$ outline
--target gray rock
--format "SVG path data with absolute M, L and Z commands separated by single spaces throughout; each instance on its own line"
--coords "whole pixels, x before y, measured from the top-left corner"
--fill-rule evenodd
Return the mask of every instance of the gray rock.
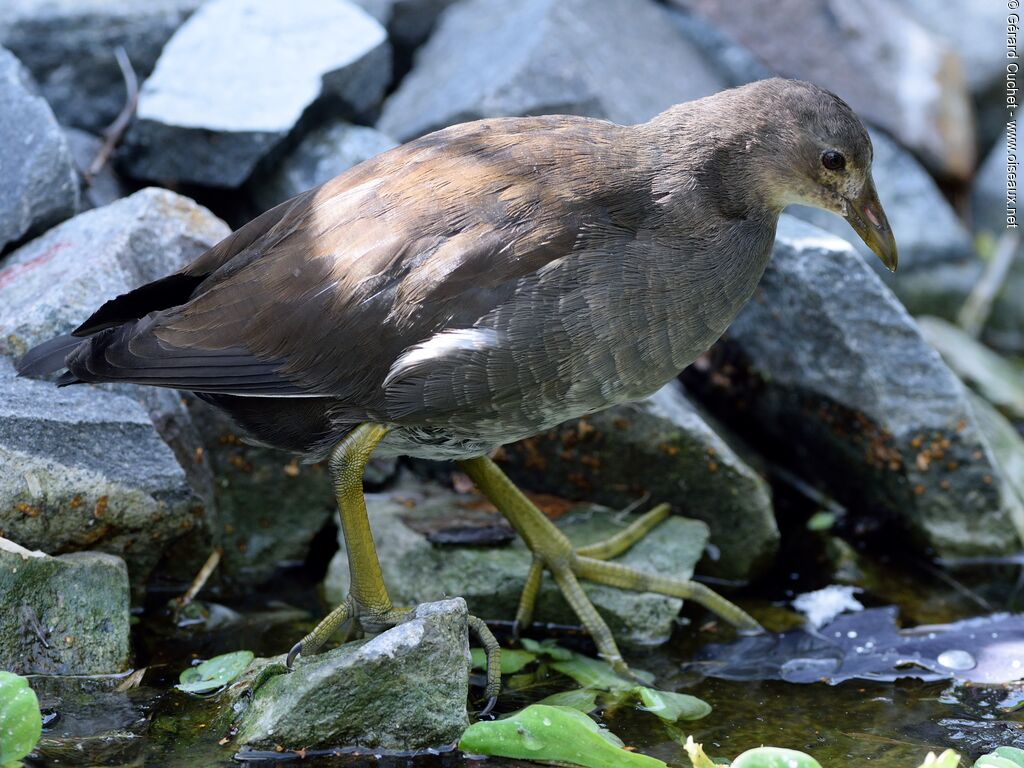
M 482 510 L 480 497 L 458 495 L 433 484 L 406 479 L 393 492 L 366 495 L 369 517 L 389 594 L 396 605 L 412 605 L 453 596 L 464 597 L 472 613 L 486 619 L 513 620 L 532 555 L 518 538 L 511 543 L 497 546 L 435 546 L 427 539 L 447 530 L 500 529 L 506 525 L 498 513 Z M 683 601 L 651 593 L 634 593 L 584 582 L 584 589 L 623 646 L 642 647 L 667 641 Z M 647 571 L 689 579 L 707 543 L 708 527 L 702 522 L 673 516 L 616 561 Z M 613 534 L 630 522 L 602 507 L 580 507 L 559 517 L 555 523 L 578 545 L 593 543 Z M 545 578 L 537 606 L 536 621 L 569 624 L 580 623 L 549 577 Z M 344 542 L 332 561 L 324 585 L 329 602 L 338 603 L 347 595 L 349 574 Z
M 774 74 L 760 60 L 721 29 L 702 16 L 680 7 L 670 7 L 668 10 L 673 22 L 686 39 L 690 41 L 733 87 L 742 85 L 757 80 L 770 78 Z
M 675 5 L 702 15 L 752 52 L 772 70 L 784 76 L 810 80 L 839 94 L 863 117 L 890 133 L 940 174 L 966 181 L 974 170 L 974 137 L 971 106 L 960 63 L 954 52 L 892 0 L 757 0 L 745 4 L 742 14 L 718 0 L 672 0 Z
M 5 608 L 0 614 L 0 667 L 18 674 L 93 675 L 122 672 L 127 668 L 129 660 L 129 581 L 124 561 L 115 556 L 96 552 L 81 552 L 52 557 L 39 551 L 31 551 L 5 538 L 0 538 L 0 590 Z
M 65 138 L 49 106 L 36 92 L 28 72 L 10 52 L 0 48 L 0 135 L 0 176 L 4 181 L 0 188 L 0 253 L 10 243 L 40 231 L 74 214 L 79 204 L 78 180 Z
M 17 0 L 5 0 L 0 20 L 0 44 L 10 48 L 23 62 L 41 85 L 42 92 L 62 123 L 95 131 L 109 125 L 123 107 L 126 97 L 124 80 L 113 52 L 119 47 L 124 47 L 140 81 L 149 75 L 164 44 L 179 26 L 204 0 Z
M 975 232 L 986 233 L 992 237 L 999 237 L 1006 229 L 1007 165 L 1007 141 L 1004 133 L 987 154 L 972 183 L 971 198 L 972 227 Z
M 703 570 L 731 579 L 750 579 L 771 564 L 780 542 L 768 486 L 681 392 L 675 381 L 645 401 L 614 407 L 565 424 L 549 432 L 505 447 L 499 460 L 506 471 L 524 488 L 552 493 L 564 498 L 582 499 L 621 509 L 647 495 L 652 503 L 667 502 L 681 513 L 704 520 L 711 530 L 711 543 L 719 555 L 704 563 Z
M 396 46 L 407 49 L 413 49 L 422 44 L 431 35 L 439 16 L 456 0 L 393 0 L 388 26 L 388 31 Z
M 274 748 L 279 745 L 289 749 L 347 746 L 389 751 L 406 751 L 446 747 L 455 743 L 468 725 L 466 704 L 470 663 L 465 602 L 458 599 L 417 606 L 409 620 L 367 641 L 350 643 L 317 656 L 300 659 L 292 673 L 276 675 L 260 686 L 240 718 L 236 742 L 256 748 Z M 246 674 L 250 678 L 268 663 L 258 659 Z M 235 705 L 244 706 L 242 698 Z
M 1008 498 L 1008 505 L 1019 536 L 1024 540 L 1024 440 L 1015 426 L 985 400 L 971 392 L 970 402 L 979 427 L 992 449 L 992 455 L 1000 470 L 1003 497 Z
M 130 189 L 120 178 L 108 161 L 97 174 L 86 183 L 84 177 L 104 143 L 101 138 L 81 129 L 65 127 L 64 132 L 81 184 L 81 210 L 87 210 L 107 205 L 130 194 Z
M 298 194 L 323 183 L 367 159 L 396 146 L 396 142 L 375 129 L 351 124 L 343 121 L 333 121 L 311 132 L 269 172 L 251 181 L 252 198 L 260 208 L 266 210 Z
M 166 190 L 147 188 L 105 207 L 86 212 L 54 228 L 10 254 L 0 264 L 0 285 L 5 295 L 0 307 L 0 356 L 19 356 L 34 344 L 74 329 L 106 300 L 179 269 L 230 233 L 226 225 L 212 214 L 189 199 Z
M 25 546 L 60 553 L 94 549 L 119 555 L 126 560 L 137 595 L 168 545 L 199 524 L 203 511 L 172 451 L 158 435 L 146 411 L 134 399 L 84 385 L 57 390 L 51 383 L 18 378 L 10 361 L 0 358 L 0 534 Z
M 363 116 L 377 105 L 390 78 L 390 51 L 383 27 L 360 8 L 344 0 L 312 0 L 298 4 L 262 2 L 258 0 L 211 0 L 192 16 L 166 44 L 152 76 L 143 84 L 135 121 L 119 154 L 130 174 L 145 179 L 169 179 L 213 186 L 237 187 L 247 179 L 258 162 L 267 155 L 296 127 L 305 111 L 316 102 L 328 102 L 332 110 Z M 225 45 L 226 30 L 230 30 L 230 45 Z
M 715 406 L 716 413 L 771 452 L 773 459 L 824 485 L 849 508 L 889 517 L 910 532 L 915 542 L 944 556 L 1017 552 L 1020 544 L 1011 519 L 1013 503 L 1004 493 L 1000 472 L 984 435 L 979 431 L 964 387 L 929 345 L 905 310 L 850 246 L 822 231 L 784 215 L 780 225 L 773 260 L 753 298 L 703 365 L 689 368 L 685 379 Z
M 579 0 L 525 0 L 519 4 L 498 0 L 471 0 L 453 6 L 442 15 L 428 43 L 417 54 L 415 67 L 386 102 L 378 125 L 386 134 L 405 140 L 454 123 L 485 117 L 565 113 L 605 117 L 624 123 L 642 122 L 673 104 L 719 91 L 725 84 L 674 27 L 666 10 L 648 0 L 608 0 L 597 4 Z

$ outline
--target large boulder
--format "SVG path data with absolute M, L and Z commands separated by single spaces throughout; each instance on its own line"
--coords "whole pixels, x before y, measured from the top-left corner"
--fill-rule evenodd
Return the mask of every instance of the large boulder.
M 938 173 L 961 180 L 969 179 L 974 167 L 974 133 L 971 106 L 960 62 L 955 53 L 892 0 L 754 0 L 744 5 L 742 14 L 720 0 L 672 0 L 673 4 L 706 17 L 780 75 L 813 81 L 843 97 L 861 116 L 892 134 Z
M 124 167 L 135 177 L 156 180 L 168 179 L 222 187 L 237 187 L 247 179 L 259 161 L 273 151 L 297 126 L 305 111 L 315 103 L 348 116 L 366 115 L 379 101 L 390 78 L 390 53 L 385 30 L 377 21 L 347 0 L 304 0 L 287 4 L 260 0 L 211 0 L 193 15 L 166 44 L 153 73 L 142 87 L 135 121 L 119 154 Z
M 115 49 L 124 47 L 139 80 L 149 75 L 164 44 L 178 27 L 204 0 L 23 0 L 5 0 L 0 18 L 0 43 L 13 51 L 29 69 L 40 84 L 42 92 L 62 123 L 95 131 L 109 125 L 126 103 L 124 79 L 115 57 Z
M 598 4 L 580 0 L 525 0 L 516 4 L 498 0 L 468 0 L 444 11 L 430 39 L 417 54 L 415 67 L 385 104 L 378 127 L 386 133 L 404 141 L 454 123 L 485 117 L 565 113 L 604 117 L 623 123 L 643 122 L 676 102 L 707 96 L 725 85 L 673 26 L 666 10 L 649 0 L 606 0 Z
M 1009 553 L 1019 550 L 1020 542 L 1014 524 L 1015 503 L 1007 494 L 990 445 L 978 427 L 964 387 L 928 344 L 907 312 L 847 243 L 784 215 L 779 228 L 773 259 L 754 297 L 708 357 L 686 371 L 686 381 L 711 404 L 715 413 L 800 475 L 824 486 L 853 511 L 896 521 L 920 548 L 945 556 Z
M 129 581 L 124 561 L 115 556 L 96 552 L 81 552 L 52 557 L 40 551 L 31 551 L 5 538 L 0 538 L 0 591 L 5 607 L 0 613 L 0 668 L 19 674 L 60 675 L 96 675 L 123 672 L 129 664 Z
M 79 204 L 78 179 L 66 140 L 49 106 L 36 92 L 28 72 L 9 51 L 0 48 L 0 145 L 0 233 L 0 254 L 8 244 L 25 238 L 74 214 Z
M 57 554 L 92 549 L 120 555 L 127 563 L 137 595 L 168 546 L 200 524 L 203 511 L 201 500 L 192 492 L 180 463 L 156 431 L 145 409 L 134 399 L 85 385 L 58 389 L 51 383 L 18 378 L 10 361 L 0 357 L 0 534 L 26 547 Z
M 465 601 L 455 599 L 417 606 L 405 622 L 367 641 L 350 643 L 317 656 L 300 658 L 292 672 L 271 677 L 248 697 L 235 699 L 234 711 L 242 711 L 234 740 L 239 744 L 260 749 L 292 749 L 345 746 L 390 751 L 409 751 L 451 747 L 468 725 L 467 700 L 470 662 Z M 237 691 L 247 690 L 246 684 L 270 663 L 281 663 L 281 659 L 254 661 Z
M 768 485 L 721 435 L 722 430 L 686 398 L 677 382 L 671 383 L 645 401 L 617 406 L 562 425 L 548 432 L 505 447 L 498 458 L 504 469 L 524 488 L 552 493 L 565 498 L 586 500 L 621 509 L 645 497 L 652 503 L 666 502 L 685 515 L 706 521 L 711 531 L 710 541 L 717 555 L 705 561 L 701 570 L 732 579 L 750 579 L 771 564 L 780 543 Z
M 393 491 L 366 494 L 367 509 L 384 576 L 393 603 L 407 606 L 454 596 L 464 597 L 474 615 L 487 619 L 513 620 L 532 555 L 499 515 L 478 496 L 456 494 L 430 482 L 417 482 L 407 478 Z M 584 589 L 621 644 L 632 648 L 664 643 L 670 636 L 683 601 L 651 593 L 636 593 L 584 582 Z M 705 551 L 709 528 L 702 522 L 673 516 L 616 560 L 649 572 L 687 579 Z M 554 522 L 578 546 L 594 543 L 615 534 L 630 521 L 604 508 L 542 499 L 542 505 L 561 515 Z M 546 576 L 537 603 L 535 621 L 578 625 L 579 621 L 550 578 Z M 330 565 L 324 585 L 327 598 L 334 604 L 344 599 L 349 587 L 348 559 L 343 541 Z

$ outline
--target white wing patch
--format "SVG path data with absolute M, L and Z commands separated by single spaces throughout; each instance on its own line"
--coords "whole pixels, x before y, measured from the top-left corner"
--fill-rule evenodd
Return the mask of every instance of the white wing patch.
M 451 329 L 434 335 L 422 343 L 406 349 L 392 365 L 383 383 L 385 390 L 393 383 L 403 378 L 425 364 L 457 356 L 461 352 L 475 351 L 497 346 L 499 342 L 499 335 L 497 331 L 487 328 Z

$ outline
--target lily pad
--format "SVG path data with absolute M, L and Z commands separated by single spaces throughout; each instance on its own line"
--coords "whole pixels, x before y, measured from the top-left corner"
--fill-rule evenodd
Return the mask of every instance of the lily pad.
M 707 716 L 712 710 L 711 706 L 699 698 L 690 695 L 637 686 L 633 690 L 642 703 L 642 709 L 652 713 L 664 720 L 670 722 L 675 722 L 679 720 L 695 720 Z
M 254 659 L 254 654 L 250 651 L 237 651 L 211 658 L 195 667 L 188 668 L 179 675 L 179 683 L 175 688 L 188 693 L 209 693 L 223 688 L 239 676 Z
M 458 747 L 467 753 L 523 759 L 533 761 L 562 763 L 589 768 L 668 768 L 663 761 L 624 749 L 616 743 L 617 738 L 601 729 L 591 718 L 575 709 L 565 707 L 534 704 L 505 719 L 474 723 L 465 731 Z
M 9 672 L 0 671 L 0 766 L 15 764 L 30 753 L 40 738 L 42 723 L 37 697 L 25 678 Z
M 1024 768 L 1024 750 L 1012 747 L 1005 746 L 996 748 L 992 753 L 980 757 L 974 764 L 974 768 Z
M 535 703 L 543 705 L 568 707 L 586 713 L 590 712 L 597 708 L 597 698 L 604 692 L 591 688 L 579 688 L 550 695 Z
M 515 674 L 537 659 L 537 655 L 528 651 L 515 649 L 506 649 L 501 650 L 500 668 L 503 675 Z M 486 654 L 484 650 L 479 648 L 471 648 L 472 667 L 476 669 L 486 669 Z
M 819 762 L 812 757 L 802 752 L 788 749 L 773 747 L 760 747 L 744 752 L 733 761 L 731 768 L 822 768 Z

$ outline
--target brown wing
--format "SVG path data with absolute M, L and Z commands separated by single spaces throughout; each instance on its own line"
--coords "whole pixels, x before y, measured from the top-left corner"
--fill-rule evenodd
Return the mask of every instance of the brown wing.
M 622 198 L 614 182 L 633 161 L 622 128 L 600 121 L 562 117 L 481 121 L 448 129 L 390 151 L 257 218 L 177 274 L 106 304 L 77 333 L 94 335 L 68 358 L 70 372 L 81 380 L 124 380 L 213 393 L 270 396 L 330 396 L 370 410 L 383 406 L 380 384 L 403 351 L 446 329 L 466 328 L 510 297 L 518 279 L 571 252 L 582 229 L 613 214 L 604 202 Z

